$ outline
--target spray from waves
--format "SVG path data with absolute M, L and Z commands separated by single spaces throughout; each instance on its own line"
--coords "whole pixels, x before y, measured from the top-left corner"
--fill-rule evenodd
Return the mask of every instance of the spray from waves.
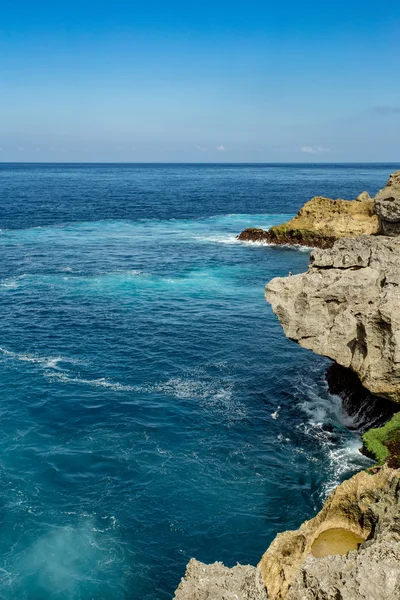
M 299 407 L 307 416 L 307 420 L 298 425 L 297 429 L 317 446 L 322 448 L 329 464 L 329 469 L 326 480 L 323 486 L 321 495 L 324 499 L 345 477 L 353 474 L 359 470 L 365 468 L 371 464 L 371 460 L 361 454 L 360 449 L 361 442 L 360 437 L 354 425 L 354 418 L 348 415 L 343 408 L 340 398 L 336 395 L 330 394 L 323 376 L 326 366 L 324 365 L 323 371 L 317 374 L 317 379 L 304 374 L 298 378 L 297 387 L 300 396 Z
M 122 544 L 111 528 L 105 530 L 96 527 L 93 519 L 85 520 L 73 525 L 55 528 L 45 533 L 23 552 L 12 555 L 13 563 L 10 569 L 8 584 L 14 593 L 13 597 L 23 597 L 23 581 L 28 576 L 32 584 L 46 597 L 76 598 L 81 596 L 82 586 L 91 591 L 90 597 L 96 597 L 118 580 L 119 587 L 124 587 L 124 575 L 129 569 Z
M 260 240 L 256 241 L 240 240 L 235 233 L 230 234 L 212 235 L 198 235 L 192 236 L 192 239 L 204 243 L 211 243 L 233 245 L 238 245 L 250 247 L 261 247 L 276 248 L 292 250 L 303 252 L 309 252 L 313 250 L 313 247 L 296 244 L 276 244 Z

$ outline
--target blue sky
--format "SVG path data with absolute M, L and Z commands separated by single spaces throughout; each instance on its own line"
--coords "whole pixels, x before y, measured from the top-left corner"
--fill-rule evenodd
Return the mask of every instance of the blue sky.
M 331 2 L 315 1 L 241 1 L 128 1 L 0 0 L 0 161 L 180 161 L 185 162 L 284 161 L 399 161 L 400 121 L 400 3 L 392 1 L 351 0 Z

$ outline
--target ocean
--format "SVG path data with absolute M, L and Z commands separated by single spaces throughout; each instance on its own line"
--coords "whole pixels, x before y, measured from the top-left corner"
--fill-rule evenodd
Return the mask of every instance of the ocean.
M 264 284 L 273 277 L 307 269 L 309 249 L 239 243 L 235 236 L 248 226 L 266 228 L 290 218 L 313 195 L 353 198 L 365 189 L 374 195 L 397 166 L 380 164 L 330 165 L 258 165 L 0 164 L 0 317 L 0 598 L 8 600 L 170 600 L 191 556 L 205 562 L 220 560 L 230 567 L 238 562 L 256 564 L 277 532 L 297 527 L 316 512 L 333 486 L 369 463 L 359 452 L 360 440 L 338 399 L 328 392 L 324 377 L 329 362 L 287 340 L 264 297 Z

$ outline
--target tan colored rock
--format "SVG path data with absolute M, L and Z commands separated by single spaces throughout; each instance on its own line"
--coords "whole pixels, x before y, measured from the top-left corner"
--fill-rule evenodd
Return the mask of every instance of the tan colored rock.
M 359 548 L 344 555 L 327 556 L 323 558 L 308 557 L 302 565 L 298 574 L 287 595 L 286 600 L 375 600 L 399 600 L 400 596 L 400 508 L 399 471 L 389 472 L 390 486 L 380 493 L 376 490 L 379 501 L 370 505 L 369 516 L 373 524 L 368 540 L 361 544 Z
M 280 321 L 287 337 L 318 354 L 329 357 L 339 364 L 352 370 L 358 375 L 364 387 L 372 393 L 400 403 L 400 238 L 380 236 L 362 236 L 356 239 L 344 238 L 337 241 L 330 250 L 315 249 L 311 254 L 309 272 L 289 277 L 273 279 L 266 287 L 266 297 Z
M 365 234 L 369 235 L 378 233 L 378 219 L 373 210 L 373 202 L 367 193 L 363 192 L 356 200 L 350 201 L 341 199 L 335 200 L 323 197 L 315 197 L 304 205 L 295 217 L 282 225 L 272 227 L 269 231 L 270 241 L 275 237 L 278 244 L 281 239 L 286 243 L 292 238 L 294 243 L 305 243 L 321 247 L 331 246 L 336 239 L 343 237 L 354 237 Z
M 316 517 L 306 522 L 296 531 L 287 531 L 278 535 L 263 556 L 258 566 L 270 600 L 309 600 L 317 598 L 326 599 L 346 598 L 346 600 L 355 600 L 359 598 L 369 598 L 355 591 L 353 596 L 345 596 L 335 595 L 338 589 L 333 589 L 332 595 L 313 595 L 313 586 L 304 584 L 304 565 L 317 565 L 323 563 L 331 578 L 341 581 L 346 570 L 340 560 L 345 555 L 354 557 L 357 553 L 358 543 L 368 538 L 376 529 L 379 522 L 382 531 L 386 531 L 388 524 L 395 518 L 399 519 L 399 500 L 400 472 L 385 467 L 372 475 L 362 471 L 336 488 L 326 501 L 322 509 Z M 389 504 L 392 508 L 391 518 L 385 520 Z M 400 564 L 397 564 L 396 577 L 400 582 Z M 333 559 L 337 560 L 338 568 L 335 572 L 332 566 Z M 386 596 L 387 600 L 398 600 L 397 597 Z M 364 557 L 364 573 L 368 559 Z M 321 540 L 325 538 L 321 554 Z M 368 582 L 364 580 L 361 585 L 368 586 Z

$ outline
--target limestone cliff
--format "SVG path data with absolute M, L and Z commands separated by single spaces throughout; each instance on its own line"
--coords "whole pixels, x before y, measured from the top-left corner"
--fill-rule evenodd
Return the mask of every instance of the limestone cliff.
M 374 394 L 400 403 L 400 238 L 381 236 L 362 236 L 355 239 L 346 238 L 336 241 L 332 249 L 316 249 L 311 254 L 308 272 L 290 277 L 273 279 L 266 287 L 266 297 L 280 321 L 287 337 L 316 353 L 329 357 L 341 365 L 352 369 L 359 377 L 364 387 Z
M 374 211 L 378 216 L 380 233 L 387 235 L 400 235 L 400 170 L 390 175 L 389 179 L 385 187 L 375 196 L 374 203 Z
M 186 572 L 174 596 L 174 600 L 268 600 L 264 584 L 263 583 L 260 574 L 255 567 L 249 566 L 237 565 L 232 568 L 225 567 L 222 563 L 218 562 L 208 565 L 200 562 L 192 558 L 187 567 Z
M 357 563 L 363 563 L 365 568 L 373 568 L 372 562 L 367 566 L 366 550 L 371 547 L 371 542 L 364 544 L 367 539 L 374 539 L 378 531 L 383 531 L 391 523 L 386 523 L 384 515 L 390 510 L 393 518 L 400 519 L 399 500 L 400 472 L 386 468 L 373 475 L 361 472 L 339 486 L 331 494 L 316 517 L 306 522 L 296 531 L 287 531 L 278 535 L 263 556 L 259 565 L 259 569 L 267 590 L 269 600 L 301 600 L 305 598 L 338 598 L 349 600 L 369 597 L 362 594 L 363 585 L 368 587 L 367 581 L 361 577 L 362 581 L 357 582 Z M 381 595 L 371 596 L 375 600 L 379 598 L 388 600 L 398 598 L 395 594 L 400 591 L 400 546 L 395 539 L 387 557 L 391 559 L 387 565 L 396 586 L 378 580 L 383 585 Z M 304 584 L 305 574 L 310 581 L 314 578 L 316 582 Z M 325 571 L 331 574 L 325 576 L 325 582 L 319 574 Z M 325 592 L 317 593 L 315 591 L 323 588 Z M 343 590 L 348 588 L 347 596 L 343 594 Z M 349 568 L 354 566 L 354 571 L 349 573 Z M 392 550 L 395 554 L 395 558 L 391 557 Z M 376 555 L 376 548 L 372 554 Z
M 365 191 L 356 200 L 350 201 L 340 199 L 334 200 L 323 197 L 315 197 L 304 205 L 295 217 L 282 225 L 275 226 L 267 231 L 259 229 L 247 229 L 238 236 L 239 241 L 261 241 L 279 244 L 296 244 L 326 248 L 332 246 L 336 239 L 346 236 L 354 237 L 364 234 L 376 234 L 378 230 L 378 219 L 373 210 L 373 201 Z
M 338 600 L 398 600 L 400 596 L 400 471 L 391 469 L 386 466 L 372 474 L 361 472 L 342 484 L 329 496 L 320 512 L 313 519 L 305 522 L 298 530 L 279 533 L 262 558 L 257 568 L 238 565 L 230 569 L 219 563 L 206 565 L 192 559 L 176 592 L 175 600 Z

